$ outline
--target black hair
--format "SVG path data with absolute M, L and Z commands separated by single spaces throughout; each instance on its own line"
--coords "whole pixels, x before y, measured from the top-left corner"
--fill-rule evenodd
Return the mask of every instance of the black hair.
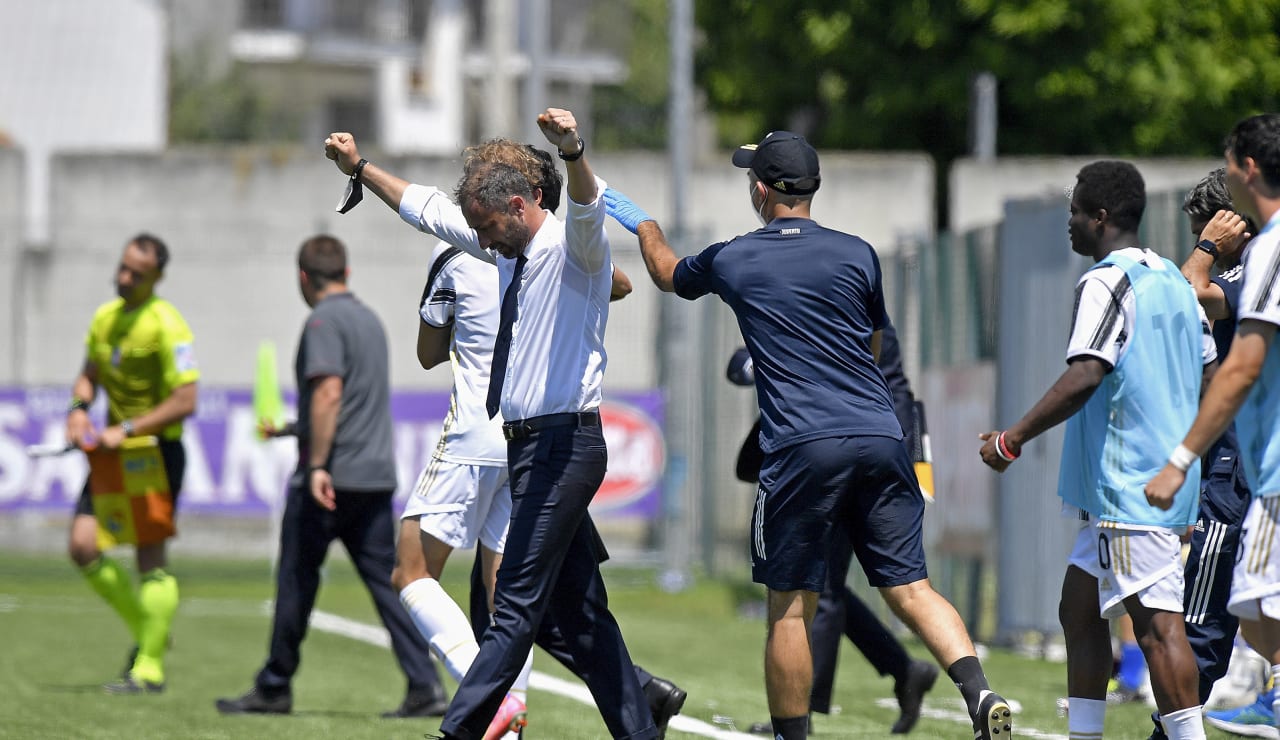
M 158 273 L 163 273 L 170 259 L 170 253 L 166 244 L 159 238 L 147 232 L 142 232 L 131 238 L 128 243 L 133 244 L 153 255 L 156 261 Z
M 1073 194 L 1077 206 L 1091 214 L 1104 209 L 1108 212 L 1108 220 L 1118 228 L 1127 231 L 1137 231 L 1146 206 L 1145 184 L 1142 177 L 1135 166 L 1127 162 L 1116 160 L 1102 160 L 1085 166 L 1079 172 Z
M 540 161 L 540 177 L 536 185 L 542 192 L 542 208 L 554 213 L 560 204 L 563 179 L 551 154 L 532 145 L 526 145 L 529 151 Z
M 1264 180 L 1269 187 L 1280 187 L 1280 114 L 1269 113 L 1254 116 L 1245 119 L 1236 124 L 1224 143 L 1224 149 L 1230 152 L 1236 164 L 1243 164 L 1245 158 L 1252 158 L 1258 166 Z

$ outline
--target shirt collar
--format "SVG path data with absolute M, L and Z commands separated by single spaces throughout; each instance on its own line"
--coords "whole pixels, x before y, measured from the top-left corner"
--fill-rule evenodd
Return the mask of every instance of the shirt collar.
M 772 220 L 768 225 L 761 227 L 760 231 L 773 232 L 778 232 L 785 228 L 802 228 L 806 225 L 812 225 L 816 226 L 816 222 L 812 218 L 789 217 L 780 217 Z

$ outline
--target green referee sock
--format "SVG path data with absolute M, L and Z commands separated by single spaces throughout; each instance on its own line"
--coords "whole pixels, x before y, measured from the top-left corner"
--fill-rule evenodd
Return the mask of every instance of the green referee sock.
M 143 612 L 137 596 L 134 592 L 130 576 L 117 561 L 101 554 L 97 559 L 82 568 L 82 572 L 89 584 L 122 618 L 129 630 L 135 642 L 140 642 L 140 628 L 143 621 Z
M 139 651 L 131 672 L 135 679 L 159 683 L 164 683 L 163 659 L 167 649 L 170 630 L 179 601 L 178 583 L 175 578 L 159 567 L 144 574 L 139 590 L 139 600 L 143 617 L 140 624 Z

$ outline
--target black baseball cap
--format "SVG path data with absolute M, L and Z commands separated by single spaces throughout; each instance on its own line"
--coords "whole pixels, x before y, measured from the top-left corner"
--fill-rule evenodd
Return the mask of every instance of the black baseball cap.
M 760 180 L 773 189 L 787 195 L 804 195 L 814 193 L 820 185 L 819 159 L 816 151 L 801 135 L 787 131 L 775 131 L 770 133 L 760 143 L 741 146 L 733 154 L 732 161 L 735 166 L 752 170 Z

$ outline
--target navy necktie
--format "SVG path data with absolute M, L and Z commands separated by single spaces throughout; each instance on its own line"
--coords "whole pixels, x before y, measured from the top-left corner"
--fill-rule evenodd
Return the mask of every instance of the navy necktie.
M 517 257 L 515 270 L 511 282 L 503 296 L 500 309 L 500 323 L 494 346 L 489 386 L 486 401 L 486 409 L 490 418 L 494 418 L 499 410 L 502 389 L 507 367 L 513 327 L 518 314 L 518 296 L 523 270 L 527 259 L 523 254 Z

